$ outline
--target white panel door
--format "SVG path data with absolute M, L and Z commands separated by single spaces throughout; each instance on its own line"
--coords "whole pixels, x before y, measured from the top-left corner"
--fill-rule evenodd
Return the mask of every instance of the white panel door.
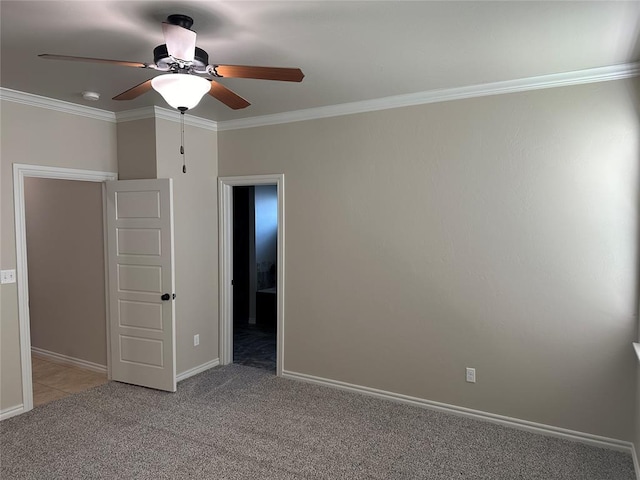
M 110 323 L 111 372 L 113 380 L 168 391 L 176 391 L 175 317 L 172 179 L 107 181 L 107 228 Z

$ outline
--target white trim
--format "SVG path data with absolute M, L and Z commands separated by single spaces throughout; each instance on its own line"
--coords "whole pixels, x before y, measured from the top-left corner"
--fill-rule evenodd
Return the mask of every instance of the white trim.
M 232 219 L 233 203 L 232 188 L 224 185 L 219 178 L 218 192 L 219 222 L 219 352 L 220 362 L 223 366 L 233 362 L 233 334 L 232 330 L 233 310 L 233 288 L 223 288 L 230 285 L 233 270 L 232 263 L 233 254 L 232 227 L 228 222 Z
M 116 122 L 119 123 L 144 119 L 155 118 L 155 110 L 153 106 L 149 107 L 146 107 L 135 109 L 118 112 L 115 113 Z
M 155 106 L 147 107 L 119 112 L 113 112 L 83 105 L 42 96 L 0 87 L 0 99 L 25 105 L 37 107 L 114 123 L 118 123 L 149 118 L 159 118 L 180 123 L 179 111 Z M 217 122 L 187 114 L 185 118 L 185 125 L 193 126 L 217 132 Z
M 217 131 L 222 131 L 256 127 L 332 117 L 410 106 L 502 94 L 615 80 L 629 78 L 640 75 L 640 62 L 636 63 L 608 66 L 569 72 L 551 74 L 483 84 L 434 90 L 349 103 L 307 109 L 262 116 L 217 122 Z
M 175 283 L 176 279 L 175 260 L 175 230 L 174 207 L 174 201 L 173 178 L 168 178 L 169 213 L 170 235 L 170 270 L 171 286 L 169 291 L 173 294 L 177 291 Z M 177 391 L 177 343 L 176 320 L 176 301 L 170 300 L 172 339 L 171 337 L 172 349 L 171 369 L 172 381 L 172 392 Z M 119 322 L 119 314 L 118 319 Z
M 635 352 L 638 358 L 638 361 L 640 361 L 640 343 L 634 342 L 633 345 Z
M 24 190 L 24 178 L 31 177 L 100 182 L 117 179 L 117 173 L 32 165 L 13 163 L 13 182 L 16 249 L 16 264 L 18 300 L 19 333 L 20 343 L 23 413 L 33 408 L 30 326 L 28 288 L 28 276 L 26 242 Z
M 210 361 L 200 365 L 192 368 L 181 373 L 176 376 L 176 383 L 186 379 L 196 375 L 210 369 L 220 365 L 219 357 Z
M 284 370 L 284 312 L 285 290 L 285 203 L 284 174 L 272 174 L 268 175 L 239 176 L 231 177 L 219 177 L 218 193 L 219 219 L 219 283 L 220 293 L 219 306 L 220 330 L 219 334 L 220 340 L 220 364 L 225 365 L 233 362 L 233 333 L 232 329 L 233 321 L 233 294 L 231 286 L 232 274 L 232 187 L 237 186 L 266 185 L 276 185 L 277 189 L 278 226 L 277 237 L 277 355 L 276 374 L 282 377 Z
M 117 179 L 117 173 L 113 172 L 108 172 L 68 168 L 13 163 L 14 177 L 15 184 L 15 175 L 19 173 L 26 177 L 46 178 L 55 179 L 100 182 Z
M 603 448 L 611 449 L 630 453 L 633 449 L 633 443 L 629 442 L 538 423 L 453 405 L 401 394 L 339 381 L 290 371 L 283 371 L 282 377 L 317 384 L 401 403 L 485 421 L 535 433 L 566 439 Z
M 56 111 L 110 122 L 115 123 L 117 118 L 113 112 L 86 106 L 33 94 L 18 91 L 2 87 L 0 87 L 0 99 L 16 103 L 43 108 Z
M 218 122 L 185 114 L 185 124 L 215 131 L 233 130 L 354 114 L 410 106 L 509 93 L 624 79 L 640 75 L 640 62 L 631 63 L 585 69 L 468 86 L 440 89 L 341 104 Z M 114 113 L 103 110 L 0 87 L 0 99 L 54 110 L 112 122 L 123 122 L 147 118 L 159 118 L 172 121 L 179 121 L 174 110 L 154 106 Z
M 39 358 L 56 363 L 81 368 L 87 370 L 93 371 L 98 373 L 107 374 L 107 366 L 100 364 L 58 353 L 32 346 L 31 349 L 32 355 Z
M 156 106 L 142 108 L 115 113 L 117 123 L 153 118 L 161 119 L 171 121 L 176 123 L 180 123 L 180 113 L 176 110 L 172 110 Z M 213 131 L 217 131 L 217 122 L 187 114 L 184 115 L 185 125 L 197 127 Z
M 212 131 L 217 131 L 217 122 L 188 114 L 185 114 L 184 119 L 185 125 L 198 127 Z M 178 123 L 180 122 L 180 113 L 176 110 L 172 110 L 156 106 L 154 109 L 156 118 L 158 118 Z
M 7 408 L 1 411 L 0 412 L 0 421 L 7 419 L 25 412 L 24 406 L 21 404 L 16 406 Z
M 631 452 L 633 460 L 634 467 L 637 480 L 640 480 L 640 462 L 635 448 L 632 448 L 632 452 Z
M 101 190 L 102 196 L 102 208 L 103 230 L 103 251 L 104 271 L 105 305 L 105 313 L 106 355 L 106 360 L 107 364 L 106 373 L 108 380 L 112 380 L 112 371 L 108 366 L 112 365 L 111 356 L 111 337 L 110 330 L 111 326 L 110 319 L 110 311 L 109 272 L 108 267 L 109 263 L 108 242 L 107 217 L 107 193 L 106 182 L 103 182 Z

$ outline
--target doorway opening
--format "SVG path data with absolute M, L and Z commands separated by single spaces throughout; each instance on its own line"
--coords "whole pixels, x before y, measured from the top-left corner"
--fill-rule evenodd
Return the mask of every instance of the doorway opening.
M 26 212 L 25 205 L 25 181 L 29 178 L 72 180 L 101 183 L 102 196 L 104 193 L 104 182 L 108 180 L 115 180 L 118 175 L 112 172 L 103 172 L 21 164 L 13 164 L 14 209 L 16 230 L 16 259 L 20 352 L 23 402 L 21 407 L 11 411 L 7 418 L 31 410 L 33 406 L 32 346 L 31 339 L 27 250 Z M 108 376 L 110 362 L 108 345 L 107 348 L 106 371 Z M 95 362 L 88 362 L 84 366 L 97 366 Z M 58 363 L 70 359 L 57 357 Z M 62 275 L 70 274 L 68 271 L 58 272 Z M 103 262 L 106 257 L 103 252 Z
M 256 186 L 233 186 L 233 363 L 276 371 L 277 308 L 276 304 L 277 288 L 277 185 L 258 185 Z
M 282 375 L 284 354 L 283 348 L 284 328 L 283 300 L 284 296 L 284 175 L 261 175 L 242 177 L 224 177 L 219 179 L 220 249 L 220 364 L 236 363 L 275 371 L 277 375 Z
M 102 186 L 95 182 L 41 178 L 26 178 L 24 184 L 26 237 L 28 262 L 30 333 L 32 363 L 33 405 L 38 406 L 102 384 L 107 383 L 105 278 Z

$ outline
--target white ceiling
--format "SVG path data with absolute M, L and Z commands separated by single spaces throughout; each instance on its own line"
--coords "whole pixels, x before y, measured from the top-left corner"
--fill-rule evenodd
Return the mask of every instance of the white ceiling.
M 222 79 L 223 83 L 253 104 L 244 110 L 234 111 L 208 96 L 191 113 L 196 116 L 221 121 L 463 86 L 635 62 L 640 59 L 640 2 L 594 1 L 583 2 L 471 1 L 364 1 L 4 1 L 0 2 L 0 86 L 115 112 L 155 105 L 169 108 L 154 90 L 133 101 L 117 102 L 109 99 L 158 73 L 149 70 L 97 64 L 42 60 L 36 55 L 46 53 L 148 62 L 153 62 L 152 48 L 164 43 L 160 23 L 171 13 L 187 14 L 195 19 L 193 29 L 198 32 L 198 46 L 209 52 L 210 63 L 300 67 L 306 76 L 302 84 L 243 79 Z M 102 93 L 99 102 L 84 101 L 80 93 L 88 89 Z

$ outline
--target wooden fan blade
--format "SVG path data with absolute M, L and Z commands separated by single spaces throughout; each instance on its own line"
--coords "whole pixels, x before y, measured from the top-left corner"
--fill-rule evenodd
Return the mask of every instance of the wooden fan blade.
M 151 79 L 137 85 L 118 95 L 112 98 L 114 100 L 132 100 L 145 93 L 152 89 Z
M 248 107 L 250 103 L 223 85 L 212 79 L 209 94 L 229 107 L 235 110 Z
M 265 67 L 255 66 L 229 65 L 213 65 L 214 74 L 221 77 L 236 78 L 242 78 L 259 79 L 283 81 L 296 82 L 301 82 L 304 77 L 303 72 L 298 68 Z
M 104 59 L 84 57 L 67 56 L 63 55 L 47 54 L 40 54 L 39 57 L 44 59 L 57 60 L 72 61 L 85 62 L 100 63 L 113 64 L 122 66 L 144 68 L 150 68 L 149 64 L 144 63 L 140 62 L 135 62 L 115 60 Z

